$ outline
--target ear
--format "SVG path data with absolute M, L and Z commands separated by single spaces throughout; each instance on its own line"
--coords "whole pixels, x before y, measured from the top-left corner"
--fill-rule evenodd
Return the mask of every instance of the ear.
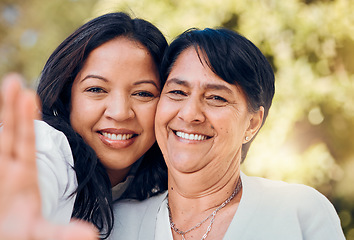
M 256 112 L 250 114 L 249 125 L 246 131 L 244 136 L 243 143 L 244 144 L 248 142 L 255 136 L 262 125 L 264 114 L 264 107 L 262 106 L 260 106 L 259 110 Z

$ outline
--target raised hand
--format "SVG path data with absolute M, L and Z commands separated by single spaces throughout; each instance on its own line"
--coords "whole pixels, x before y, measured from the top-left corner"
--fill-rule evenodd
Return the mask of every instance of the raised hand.
M 89 240 L 97 239 L 97 233 L 93 227 L 87 223 L 81 222 L 74 222 L 68 225 L 61 226 L 52 224 L 43 218 L 41 212 L 41 205 L 36 164 L 36 155 L 34 125 L 34 120 L 36 117 L 36 111 L 35 94 L 31 91 L 22 89 L 19 76 L 15 74 L 11 74 L 4 78 L 1 90 L 2 98 L 0 110 L 1 114 L 2 128 L 0 135 L 0 240 L 45 240 L 49 239 L 68 240 Z

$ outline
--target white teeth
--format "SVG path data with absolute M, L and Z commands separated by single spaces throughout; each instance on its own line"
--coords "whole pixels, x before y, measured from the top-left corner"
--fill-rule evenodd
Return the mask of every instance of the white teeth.
M 127 140 L 133 137 L 133 134 L 112 134 L 104 132 L 102 132 L 102 135 L 112 140 Z
M 195 140 L 199 141 L 207 139 L 205 135 L 194 134 L 190 134 L 182 132 L 177 131 L 176 134 L 178 137 L 183 138 L 189 140 Z

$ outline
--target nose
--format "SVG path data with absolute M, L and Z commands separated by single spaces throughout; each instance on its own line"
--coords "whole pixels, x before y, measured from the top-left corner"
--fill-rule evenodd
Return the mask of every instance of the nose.
M 182 101 L 181 103 L 182 105 L 178 113 L 178 117 L 186 122 L 191 123 L 201 123 L 205 121 L 205 117 L 203 109 L 203 105 L 198 96 L 190 96 L 188 100 L 186 101 Z
M 117 121 L 123 121 L 134 118 L 135 114 L 134 110 L 133 110 L 131 102 L 129 98 L 129 97 L 122 95 L 118 94 L 105 99 L 107 100 L 105 105 L 106 108 L 104 114 L 107 118 L 113 119 Z

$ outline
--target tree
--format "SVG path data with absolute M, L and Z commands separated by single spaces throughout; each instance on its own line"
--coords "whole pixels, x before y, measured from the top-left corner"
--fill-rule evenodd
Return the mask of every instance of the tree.
M 169 41 L 186 29 L 193 27 L 216 27 L 221 26 L 236 30 L 247 37 L 258 46 L 270 61 L 276 73 L 276 93 L 267 123 L 255 140 L 243 167 L 243 171 L 264 177 L 308 184 L 320 190 L 333 202 L 340 216 L 347 239 L 354 239 L 354 191 L 353 185 L 354 157 L 354 96 L 354 14 L 354 1 L 348 0 L 224 0 L 220 1 L 208 0 L 128 0 L 121 1 L 101 0 L 53 0 L 49 1 L 33 0 L 9 0 L 0 2 L 0 74 L 12 70 L 20 71 L 31 81 L 37 78 L 45 61 L 57 45 L 72 31 L 88 19 L 111 11 L 125 11 L 134 16 L 146 19 L 154 23 L 166 36 Z

